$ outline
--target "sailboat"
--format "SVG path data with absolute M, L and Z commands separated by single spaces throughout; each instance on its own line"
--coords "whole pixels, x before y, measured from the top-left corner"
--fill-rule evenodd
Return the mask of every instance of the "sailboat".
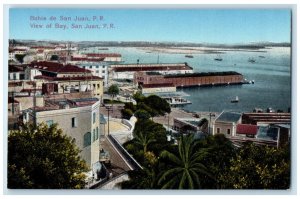
M 239 99 L 237 95 L 236 98 L 232 100 L 231 99 L 231 103 L 238 103 L 239 101 Z
M 219 54 L 216 58 L 213 59 L 216 61 L 222 61 L 223 60 Z

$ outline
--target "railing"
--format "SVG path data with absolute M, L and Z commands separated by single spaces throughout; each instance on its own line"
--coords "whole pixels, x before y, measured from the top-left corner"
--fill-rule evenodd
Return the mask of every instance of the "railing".
M 128 164 L 128 166 L 129 166 L 131 170 L 142 169 L 142 166 L 128 153 L 126 149 L 124 149 L 124 148 L 112 135 L 108 135 L 108 139 L 114 146 L 118 151 L 122 157 Z

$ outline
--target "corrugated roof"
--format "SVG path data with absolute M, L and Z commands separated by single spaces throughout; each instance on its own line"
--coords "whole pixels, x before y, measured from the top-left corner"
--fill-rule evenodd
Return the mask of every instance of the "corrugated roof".
M 236 122 L 241 118 L 241 114 L 240 113 L 232 112 L 222 112 L 216 120 L 217 123 L 217 121 L 226 122 Z

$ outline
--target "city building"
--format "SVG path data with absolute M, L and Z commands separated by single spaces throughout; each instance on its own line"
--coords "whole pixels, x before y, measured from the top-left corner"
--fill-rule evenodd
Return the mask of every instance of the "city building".
M 84 69 L 74 65 L 68 64 L 63 64 L 52 62 L 48 62 L 42 61 L 44 62 L 32 62 L 30 65 L 31 68 L 38 69 L 42 74 L 34 77 L 36 84 L 36 88 L 42 89 L 44 84 L 53 84 L 53 86 L 44 86 L 44 94 L 59 93 L 67 93 L 78 92 L 91 91 L 94 97 L 96 97 L 102 100 L 103 92 L 103 79 L 98 76 L 94 76 L 90 70 Z
M 156 74 L 160 75 L 175 74 L 180 74 L 193 73 L 193 68 L 191 67 L 186 63 L 172 63 L 170 64 L 166 63 L 164 64 L 125 64 L 111 65 L 111 75 L 110 73 L 111 78 L 116 80 L 125 79 L 136 80 L 135 77 L 135 73 L 140 72 L 152 72 L 147 74 Z M 143 77 L 143 73 L 139 75 Z
M 100 149 L 100 112 L 99 114 L 100 103 L 99 99 L 95 98 L 83 98 L 81 99 L 63 99 L 49 100 L 45 101 L 45 105 L 41 107 L 39 106 L 32 108 L 23 111 L 23 122 L 25 123 L 29 122 L 44 123 L 50 126 L 52 124 L 57 123 L 59 128 L 61 128 L 66 135 L 70 136 L 79 148 L 81 152 L 80 155 L 92 169 L 92 165 L 99 161 Z
M 173 86 L 178 87 L 201 86 L 222 85 L 239 84 L 246 83 L 244 79 L 242 74 L 232 71 L 228 71 L 224 72 L 217 72 L 195 73 L 173 74 L 161 75 L 160 73 L 148 72 L 136 72 L 134 79 L 134 84 L 138 85 L 157 84 L 167 84 L 165 83 L 173 84 Z
M 26 79 L 25 75 L 25 71 L 26 65 L 9 65 L 8 74 L 8 80 L 22 80 Z
M 213 127 L 213 135 L 219 134 L 223 134 L 227 137 L 234 136 L 236 136 L 236 133 L 237 125 L 242 123 L 242 116 L 240 113 L 227 111 L 224 111 L 215 119 Z
M 107 62 L 78 62 L 76 65 L 80 67 L 80 68 L 87 69 L 91 71 L 92 71 L 93 76 L 97 76 L 104 79 L 103 84 L 103 85 L 105 88 L 108 84 L 108 68 L 109 66 Z

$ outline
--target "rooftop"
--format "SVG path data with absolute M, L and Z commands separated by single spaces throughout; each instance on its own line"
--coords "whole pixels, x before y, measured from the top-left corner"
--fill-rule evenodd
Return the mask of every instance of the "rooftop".
M 223 72 L 211 72 L 195 73 L 178 74 L 172 74 L 164 75 L 165 78 L 172 78 L 176 77 L 174 78 L 189 77 L 197 77 L 214 76 L 222 76 L 239 75 L 243 75 L 239 73 L 234 71 L 225 71 Z
M 178 70 L 190 70 L 194 69 L 191 67 L 186 63 L 180 63 L 178 64 L 174 63 L 172 64 L 125 64 L 111 65 L 111 67 L 114 71 L 118 72 L 133 71 L 161 71 Z
M 39 62 L 35 61 L 30 64 L 30 67 L 38 69 L 42 71 L 45 71 L 55 73 L 91 73 L 91 71 L 89 70 L 84 69 L 74 65 L 68 64 L 65 65 L 60 63 L 54 62 L 41 61 Z
M 102 80 L 104 79 L 98 76 L 84 76 L 74 77 L 76 76 L 72 77 L 51 77 L 43 75 L 37 75 L 39 76 L 35 76 L 34 79 L 43 79 L 51 81 L 91 81 L 98 80 Z
M 121 57 L 121 54 L 113 53 L 86 53 L 86 56 L 91 57 L 98 57 L 102 58 L 109 57 Z
M 223 111 L 217 118 L 215 121 L 218 122 L 236 122 L 241 118 L 241 114 L 240 113 L 232 112 L 227 112 Z
M 47 100 L 46 99 L 45 104 L 47 104 L 47 106 L 39 107 L 35 107 L 35 110 L 38 112 L 55 110 L 64 109 L 68 109 L 81 107 L 90 106 L 99 101 L 99 99 L 97 98 L 81 98 L 79 99 L 65 99 Z

